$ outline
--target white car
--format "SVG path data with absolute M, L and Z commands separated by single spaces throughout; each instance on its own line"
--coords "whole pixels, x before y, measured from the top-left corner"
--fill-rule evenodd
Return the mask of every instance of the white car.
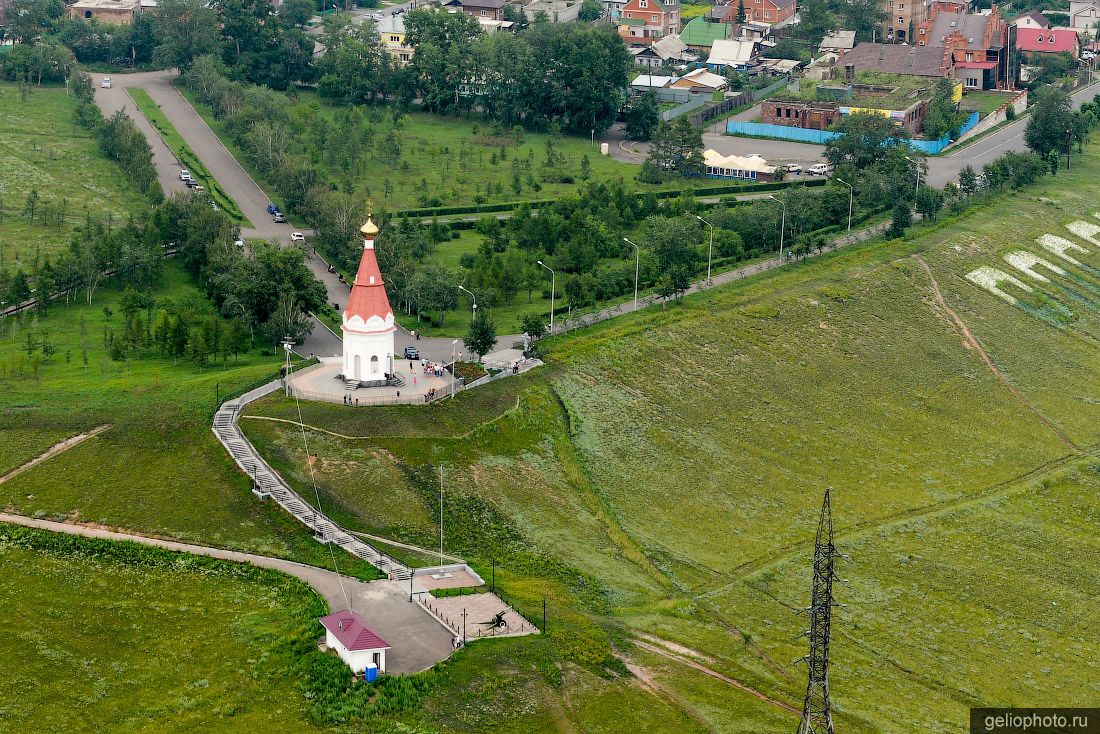
M 292 242 L 304 242 L 306 237 L 300 232 L 293 232 L 290 237 Z
M 110 77 L 104 77 L 101 82 L 101 88 L 108 89 L 112 88 L 112 81 Z
M 787 164 L 784 168 L 785 172 L 797 174 L 801 173 L 802 169 L 800 165 L 795 163 L 790 163 L 792 164 Z
M 383 15 L 380 13 L 373 13 L 368 16 L 371 21 L 377 22 L 381 22 L 383 19 Z
M 179 174 L 179 179 L 182 181 L 187 181 L 192 179 L 191 175 L 187 169 L 182 169 Z
M 822 163 L 818 163 L 813 165 L 807 170 L 810 175 L 827 175 L 829 172 L 829 168 L 828 164 Z
M 237 238 L 234 243 L 238 250 L 243 251 L 245 248 L 245 242 L 241 239 Z

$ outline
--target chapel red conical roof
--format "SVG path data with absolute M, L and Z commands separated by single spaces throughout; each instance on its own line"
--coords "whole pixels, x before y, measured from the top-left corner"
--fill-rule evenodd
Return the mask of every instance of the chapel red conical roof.
M 370 317 L 377 317 L 386 323 L 387 330 L 392 329 L 393 315 L 375 253 L 373 233 L 366 233 L 367 225 L 364 226 L 364 247 L 359 266 L 343 316 L 344 328 L 348 328 L 349 321 L 358 316 L 363 322 L 362 328 L 357 324 L 351 328 L 358 331 L 365 327 L 372 331 L 383 325 L 368 325 Z M 367 224 L 374 226 L 369 218 Z

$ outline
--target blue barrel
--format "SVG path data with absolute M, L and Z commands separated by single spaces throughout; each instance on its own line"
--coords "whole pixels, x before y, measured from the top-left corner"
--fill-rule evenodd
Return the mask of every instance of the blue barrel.
M 368 663 L 364 671 L 365 681 L 368 682 L 375 682 L 378 678 L 378 667 L 373 663 Z

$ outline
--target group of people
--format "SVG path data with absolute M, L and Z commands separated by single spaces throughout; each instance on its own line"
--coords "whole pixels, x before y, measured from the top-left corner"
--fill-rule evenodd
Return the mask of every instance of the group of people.
M 343 398 L 345 405 L 353 405 L 357 408 L 359 405 L 359 400 L 357 397 L 353 398 L 350 394 L 345 394 Z
M 433 363 L 426 360 L 421 360 L 423 370 L 425 375 L 432 375 L 436 377 L 444 377 L 444 366 L 440 363 Z
M 424 398 L 424 402 L 427 403 L 434 399 L 435 395 L 436 397 L 437 389 L 435 388 L 431 388 L 425 393 Z

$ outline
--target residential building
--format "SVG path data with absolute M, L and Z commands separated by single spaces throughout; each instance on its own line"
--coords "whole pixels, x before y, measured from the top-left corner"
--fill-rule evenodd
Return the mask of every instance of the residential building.
M 886 9 L 888 16 L 883 26 L 887 43 L 911 43 L 914 25 L 921 20 L 921 9 L 920 0 L 886 0 Z
M 680 8 L 678 0 L 628 0 L 623 8 L 619 22 L 619 33 L 629 45 L 646 45 L 666 36 L 678 34 L 680 30 Z M 477 0 L 483 2 L 489 0 Z
M 1096 24 L 1100 22 L 1100 0 L 1071 0 L 1069 10 L 1070 26 L 1076 30 L 1083 31 L 1095 32 Z
M 695 54 L 688 49 L 679 36 L 671 35 L 660 39 L 649 46 L 629 48 L 629 52 L 633 55 L 636 64 L 645 66 L 654 67 L 684 63 L 695 59 Z
M 320 622 L 326 630 L 326 646 L 330 649 L 335 650 L 340 658 L 357 674 L 364 674 L 368 681 L 376 679 L 377 674 L 386 672 L 386 651 L 392 647 L 366 624 L 360 615 L 350 610 L 342 610 L 321 618 Z
M 854 72 L 873 71 L 902 75 L 935 78 L 955 75 L 951 56 L 945 53 L 944 49 L 924 46 L 904 46 L 900 45 L 862 42 L 858 44 L 855 48 L 843 55 L 839 63 L 846 69 L 850 67 Z
M 1011 19 L 1010 23 L 1018 28 L 1045 29 L 1050 28 L 1050 22 L 1042 12 L 1038 11 L 1033 11 L 1015 17 Z
M 680 34 L 681 39 L 689 49 L 702 53 L 709 53 L 714 41 L 729 38 L 732 26 L 726 23 L 716 22 L 711 22 L 699 16 L 687 23 Z
M 480 18 L 487 18 L 493 20 L 503 20 L 503 11 L 506 1 L 502 0 L 444 0 L 441 5 L 443 8 Z
M 708 69 L 717 73 L 722 73 L 727 69 L 742 71 L 749 69 L 754 64 L 754 60 L 758 53 L 758 45 L 756 41 L 745 39 L 737 40 L 716 40 L 713 44 L 710 55 L 706 63 Z
M 376 24 L 380 42 L 385 50 L 401 65 L 409 63 L 413 54 L 413 48 L 405 42 L 406 34 L 403 14 L 398 15 L 387 15 Z
M 643 95 L 647 92 L 656 90 L 666 88 L 673 82 L 677 80 L 677 77 L 646 74 L 642 74 L 635 78 L 630 85 L 631 94 L 638 96 Z
M 788 21 L 794 16 L 797 10 L 797 0 L 743 0 L 746 22 L 757 22 L 771 25 Z M 717 7 L 712 11 L 721 21 L 729 23 L 736 23 L 739 10 L 741 4 L 740 0 L 732 0 L 728 4 Z
M 693 93 L 710 93 L 726 89 L 728 85 L 727 80 L 723 76 L 709 72 L 705 69 L 699 68 L 673 81 L 668 87 L 675 89 L 687 90 Z
M 627 0 L 601 0 L 601 5 L 608 20 L 613 24 L 620 20 L 623 8 L 626 4 Z
M 855 46 L 856 40 L 856 31 L 837 30 L 826 34 L 818 47 L 821 52 L 835 52 L 840 53 L 849 51 Z
M 1067 53 L 1075 58 L 1079 58 L 1079 41 L 1077 32 L 1070 29 L 1027 29 L 1019 28 L 1016 34 L 1016 49 L 1021 52 L 1028 53 Z
M 140 0 L 78 0 L 68 7 L 68 17 L 72 18 L 95 19 L 102 23 L 121 24 L 130 24 L 140 8 Z
M 731 179 L 738 179 L 761 182 L 770 182 L 774 180 L 777 167 L 768 164 L 767 160 L 756 154 L 748 156 L 740 156 L 734 155 L 724 156 L 712 149 L 706 149 L 704 153 L 705 175 L 712 178 Z
M 938 2 L 931 6 L 932 15 L 918 25 L 917 46 L 939 49 L 949 57 L 954 76 L 964 83 L 966 89 L 1002 89 L 1008 84 L 1008 26 L 994 6 L 991 13 L 972 14 L 965 12 L 965 7 L 954 3 Z

